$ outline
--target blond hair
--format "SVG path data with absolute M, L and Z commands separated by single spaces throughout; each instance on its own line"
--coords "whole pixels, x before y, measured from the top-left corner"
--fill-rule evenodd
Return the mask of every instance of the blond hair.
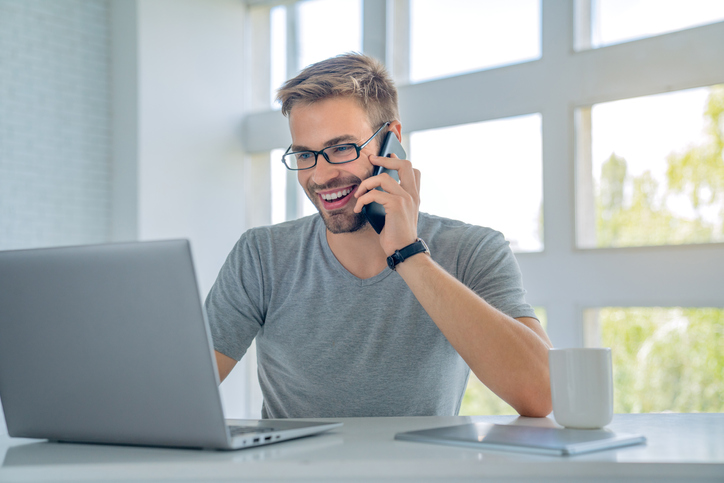
M 295 77 L 287 81 L 278 91 L 277 98 L 281 103 L 283 115 L 288 116 L 295 105 L 312 103 L 334 97 L 348 97 L 358 101 L 367 114 L 371 127 L 380 126 L 386 122 L 399 119 L 396 88 L 384 65 L 372 57 L 357 53 L 348 53 L 313 64 L 305 68 Z

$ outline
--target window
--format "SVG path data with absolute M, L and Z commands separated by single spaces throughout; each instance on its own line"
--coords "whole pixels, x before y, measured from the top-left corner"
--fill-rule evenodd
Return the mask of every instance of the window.
M 361 0 L 309 0 L 297 4 L 298 30 L 297 64 L 300 69 L 319 61 L 342 53 L 354 51 L 361 51 Z
M 507 119 L 462 125 L 411 133 L 410 156 L 421 173 L 421 211 L 493 228 L 502 232 L 511 244 L 513 251 L 542 251 L 542 173 L 541 150 L 541 118 L 539 113 Z
M 614 413 L 673 412 L 724 412 L 724 352 L 720 350 L 724 345 L 724 308 L 681 308 L 637 307 L 631 308 L 609 307 L 587 311 L 586 317 L 589 325 L 589 346 L 611 347 L 612 351 L 614 383 Z
M 592 47 L 596 48 L 690 28 L 724 20 L 724 2 L 716 0 L 592 0 Z
M 269 91 L 271 96 L 270 101 L 274 109 L 280 109 L 281 105 L 275 100 L 278 88 L 285 82 L 287 78 L 286 74 L 287 66 L 286 52 L 287 36 L 287 20 L 286 7 L 282 5 L 271 8 L 270 17 L 270 82 Z
M 422 170 L 422 210 L 500 229 L 513 244 L 531 305 L 547 309 L 547 332 L 556 347 L 582 347 L 598 332 L 601 343 L 612 344 L 603 314 L 592 324 L 586 307 L 676 307 L 686 315 L 689 307 L 720 307 L 724 252 L 722 233 L 722 160 L 712 155 L 712 169 L 699 174 L 697 161 L 680 186 L 668 181 L 669 155 L 710 146 L 724 123 L 720 111 L 705 115 L 710 97 L 719 95 L 724 79 L 721 46 L 724 24 L 716 12 L 722 2 L 563 1 L 559 2 L 367 0 L 349 8 L 360 12 L 358 46 L 387 64 L 399 85 L 401 119 L 411 161 Z M 265 111 L 248 110 L 243 143 L 254 156 L 290 145 L 286 120 L 267 106 Z M 272 89 L 302 66 L 298 12 L 306 4 L 256 0 L 250 9 L 285 10 L 286 39 L 264 41 L 282 43 L 293 62 L 283 61 L 284 74 Z M 286 172 L 273 154 L 275 220 L 301 217 L 308 208 L 295 177 Z M 462 409 L 467 415 L 512 411 L 494 396 L 488 403 L 472 378 Z M 665 208 L 669 214 L 663 231 L 652 224 Z M 631 221 L 635 199 L 650 203 Z M 262 40 L 252 46 L 260 52 L 269 51 L 269 69 L 274 55 Z M 618 160 L 605 165 L 613 153 L 627 162 L 623 178 Z M 611 206 L 618 206 L 619 224 L 602 223 L 612 217 Z M 340 53 L 351 49 L 342 40 L 331 43 Z M 268 30 L 270 17 L 252 15 Z M 715 317 L 700 322 L 717 332 Z M 663 26 L 665 16 L 686 22 Z M 643 405 L 640 410 L 666 410 L 665 406 Z M 487 36 L 500 26 L 504 30 L 491 41 Z M 706 351 L 722 343 L 711 336 Z M 508 198 L 501 186 L 520 196 Z M 627 41 L 653 35 L 643 43 Z M 259 75 L 264 69 L 249 69 L 250 75 Z M 268 91 L 257 97 L 268 104 Z M 500 180 L 495 186 L 483 185 L 491 179 Z M 706 8 L 710 13 L 691 20 Z M 695 185 L 698 202 L 691 199 Z M 596 48 L 618 43 L 614 48 Z M 616 185 L 609 180 L 624 179 Z
M 721 119 L 724 112 L 724 84 L 710 87 L 597 104 L 590 109 L 590 114 L 591 136 L 591 160 L 583 159 L 578 162 L 591 163 L 595 212 L 586 215 L 595 217 L 595 224 L 589 224 L 595 233 L 582 234 L 579 247 L 612 247 L 719 242 L 724 241 L 724 164 L 721 159 L 724 136 Z
M 444 3 L 444 8 L 438 0 L 410 0 L 410 82 L 417 82 L 536 59 L 540 57 L 540 10 L 538 0 L 449 0 Z
M 362 50 L 361 37 L 361 0 L 308 0 L 295 3 L 278 5 L 272 8 L 269 15 L 270 29 L 270 86 L 271 98 L 274 108 L 280 108 L 274 101 L 277 89 L 296 72 L 313 63 L 342 53 Z

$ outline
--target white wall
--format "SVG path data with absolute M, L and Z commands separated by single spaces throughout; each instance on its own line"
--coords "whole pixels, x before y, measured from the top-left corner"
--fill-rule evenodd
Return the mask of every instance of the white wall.
M 244 156 L 238 132 L 243 112 L 243 41 L 244 5 L 236 0 L 146 0 L 138 3 L 138 234 L 141 240 L 177 237 L 190 238 L 193 247 L 201 290 L 205 294 L 211 286 L 228 251 L 244 229 L 243 173 Z
M 85 2 L 76 0 L 61 2 L 31 0 L 20 2 L 0 1 L 0 250 L 101 242 L 108 241 L 110 221 L 110 134 L 108 1 Z
M 109 44 L 108 2 L 27 0 L 20 2 L 0 1 L 0 250 L 103 242 L 108 241 L 110 233 L 110 155 Z M 0 403 L 0 433 L 7 431 Z
M 239 0 L 144 0 L 136 3 L 137 38 L 137 234 L 140 240 L 187 237 L 191 241 L 202 297 L 206 296 L 232 246 L 245 229 L 244 179 L 245 159 L 239 133 L 243 114 L 243 58 L 245 7 Z M 227 417 L 244 416 L 245 373 L 238 369 L 221 387 Z

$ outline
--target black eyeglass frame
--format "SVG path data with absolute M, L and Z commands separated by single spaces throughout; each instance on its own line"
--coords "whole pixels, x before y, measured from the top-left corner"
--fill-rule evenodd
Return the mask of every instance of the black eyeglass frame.
M 329 164 L 345 164 L 357 160 L 360 156 L 361 150 L 377 136 L 378 136 L 383 129 L 389 126 L 392 122 L 385 122 L 370 138 L 361 145 L 357 145 L 356 143 L 343 143 L 327 147 L 319 151 L 310 150 L 306 150 L 295 152 L 289 152 L 292 146 L 290 145 L 282 157 L 282 162 L 288 170 L 297 171 L 305 170 L 314 168 L 318 161 L 318 155 L 322 155 Z M 356 156 L 352 159 L 346 161 L 336 162 L 331 161 L 329 157 L 324 151 L 340 147 L 341 146 L 351 146 L 355 148 L 356 152 Z M 314 164 L 308 167 L 302 168 L 293 168 L 289 166 L 285 160 L 286 156 L 300 154 L 303 153 L 311 153 L 315 155 Z

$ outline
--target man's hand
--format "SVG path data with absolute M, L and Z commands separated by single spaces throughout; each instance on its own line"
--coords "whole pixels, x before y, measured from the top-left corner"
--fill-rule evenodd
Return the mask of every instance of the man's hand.
M 369 156 L 370 162 L 388 169 L 397 171 L 400 181 L 399 185 L 389 174 L 384 173 L 365 179 L 358 188 L 355 194 L 357 200 L 354 210 L 357 214 L 362 211 L 363 206 L 374 201 L 382 205 L 386 212 L 385 225 L 380 235 L 380 244 L 388 257 L 396 251 L 414 242 L 417 238 L 417 224 L 420 200 L 420 171 L 413 168 L 411 161 L 399 159 L 394 153 L 393 157 Z M 374 189 L 380 186 L 385 192 Z

